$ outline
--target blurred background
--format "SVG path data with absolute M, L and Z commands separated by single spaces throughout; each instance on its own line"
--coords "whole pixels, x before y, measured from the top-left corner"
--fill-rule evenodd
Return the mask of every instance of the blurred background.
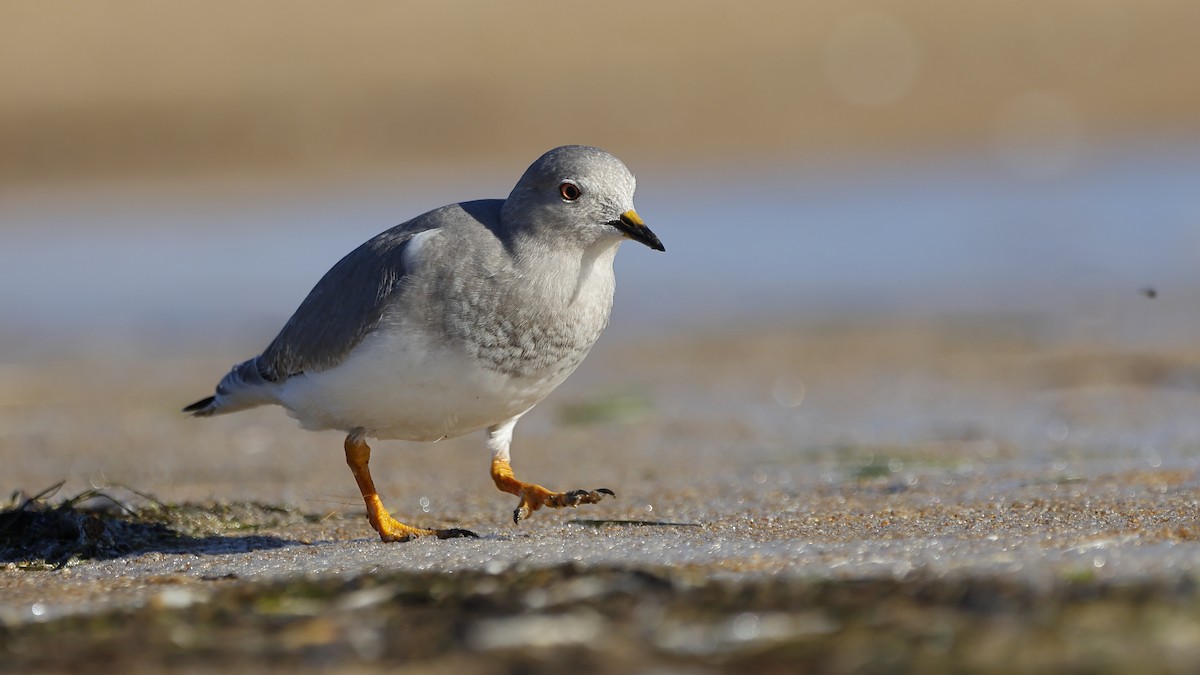
M 283 498 L 310 509 L 362 507 L 342 465 L 336 434 L 300 434 L 279 410 L 263 410 L 197 424 L 177 409 L 206 394 L 228 366 L 262 349 L 327 268 L 368 237 L 428 209 L 465 199 L 505 196 L 527 165 L 548 148 L 569 143 L 600 145 L 623 159 L 639 177 L 638 210 L 666 244 L 666 254 L 627 245 L 619 256 L 616 307 L 609 331 L 578 375 L 521 426 L 523 457 L 550 477 L 625 471 L 604 480 L 655 495 L 663 485 L 639 472 L 673 448 L 708 476 L 725 460 L 752 478 L 755 455 L 801 462 L 792 475 L 808 477 L 821 461 L 841 472 L 848 457 L 881 455 L 880 444 L 950 442 L 952 457 L 991 467 L 1006 452 L 1037 467 L 1080 455 L 1191 462 L 1200 439 L 1195 397 L 1200 390 L 1200 40 L 1200 4 L 1190 0 L 893 1 L 513 3 L 120 2 L 92 3 L 0 0 L 0 455 L 13 488 L 36 489 L 65 478 L 77 488 L 117 479 L 174 498 Z M 493 514 L 496 498 L 478 464 L 479 438 L 461 440 L 464 473 L 379 471 L 401 512 L 416 510 L 423 477 L 478 491 L 481 513 Z M 604 448 L 626 447 L 628 462 L 582 464 L 578 454 L 551 451 L 581 443 L 573 419 L 605 421 Z
M 556 489 L 606 485 L 621 495 L 585 512 L 548 512 L 511 530 L 510 501 L 489 478 L 481 434 L 408 449 L 377 443 L 372 469 L 388 506 L 415 525 L 466 526 L 497 541 L 605 542 L 600 561 L 646 559 L 727 579 L 732 575 L 794 570 L 806 582 L 951 570 L 1033 579 L 1035 588 L 1065 585 L 1065 597 L 1092 599 L 1087 580 L 1141 580 L 1182 569 L 1183 582 L 1165 584 L 1171 610 L 1114 609 L 1081 630 L 1052 632 L 1042 603 L 1036 614 L 988 620 L 975 643 L 955 641 L 940 608 L 932 621 L 882 597 L 843 643 L 852 663 L 874 649 L 890 660 L 901 644 L 967 654 L 973 669 L 1004 668 L 1011 656 L 1053 672 L 1047 649 L 1062 649 L 1061 670 L 1155 670 L 1154 658 L 1189 655 L 1160 671 L 1195 671 L 1194 619 L 1200 485 L 1200 3 L 1195 0 L 793 0 L 789 2 L 311 2 L 306 0 L 0 0 L 0 498 L 60 484 L 63 498 L 94 488 L 171 503 L 254 500 L 338 530 L 320 533 L 305 559 L 324 575 L 343 546 L 355 546 L 374 571 L 436 550 L 462 563 L 456 548 L 396 549 L 379 559 L 335 432 L 303 433 L 279 409 L 262 409 L 203 421 L 178 410 L 208 393 L 230 365 L 261 351 L 329 266 L 374 234 L 435 207 L 472 198 L 505 197 L 525 168 L 547 149 L 570 142 L 601 146 L 624 160 L 638 177 L 637 210 L 665 243 L 666 253 L 626 244 L 619 255 L 612 325 L 575 376 L 521 421 L 513 451 L 519 474 Z M 113 597 L 135 587 L 187 590 L 181 579 L 259 579 L 278 566 L 257 550 L 243 573 L 202 578 L 192 561 L 113 566 Z M 61 574 L 25 577 L 27 592 L 0 577 L 0 624 L 6 606 L 74 593 Z M 572 517 L 702 523 L 677 550 L 661 530 L 573 528 Z M 823 646 L 844 616 L 763 614 L 763 638 L 782 625 Z M 956 598 L 973 622 L 988 613 L 993 592 L 899 590 L 906 599 Z M 926 632 L 889 633 L 883 618 L 896 611 Z M 1010 626 L 1034 627 L 1042 648 L 1024 649 Z M 681 624 L 693 642 L 724 634 Z M 694 567 L 693 551 L 709 551 L 717 567 Z M 742 625 L 757 615 L 729 616 L 740 645 Z M 593 548 L 566 548 L 586 568 Z
M 972 3 L 807 1 L 739 6 L 719 2 L 507 3 L 365 3 L 349 9 L 322 3 L 128 2 L 95 4 L 7 1 L 0 11 L 0 360 L 65 349 L 226 340 L 256 347 L 270 337 L 328 265 L 369 236 L 422 211 L 460 199 L 504 196 L 525 167 L 544 150 L 565 143 L 597 144 L 622 158 L 639 177 L 638 209 L 668 245 L 668 254 L 629 249 L 620 256 L 615 330 L 667 331 L 737 320 L 791 322 L 819 315 L 1023 313 L 1050 317 L 1063 329 L 1136 340 L 1197 340 L 1200 239 L 1200 43 L 1194 39 L 1200 6 L 1186 0 L 982 0 Z

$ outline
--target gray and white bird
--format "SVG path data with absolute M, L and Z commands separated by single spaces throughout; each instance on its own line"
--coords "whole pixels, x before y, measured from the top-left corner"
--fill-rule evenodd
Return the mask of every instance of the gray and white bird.
M 441 207 L 383 232 L 352 251 L 327 271 L 263 353 L 234 367 L 217 385 L 215 394 L 183 409 L 202 418 L 269 404 L 282 405 L 305 429 L 345 431 L 344 453 L 365 501 L 369 522 L 383 541 L 404 541 L 417 536 L 475 536 L 461 529 L 423 529 L 396 521 L 384 507 L 370 476 L 368 438 L 434 441 L 486 429 L 493 481 L 500 490 L 518 496 L 517 522 L 544 506 L 557 508 L 599 502 L 611 489 L 555 491 L 516 479 L 510 466 L 510 446 L 515 423 L 566 379 L 582 361 L 608 322 L 615 285 L 613 259 L 622 240 L 629 238 L 662 252 L 665 247 L 634 210 L 635 178 L 620 160 L 597 148 L 566 145 L 547 152 L 527 169 L 507 198 L 471 201 Z

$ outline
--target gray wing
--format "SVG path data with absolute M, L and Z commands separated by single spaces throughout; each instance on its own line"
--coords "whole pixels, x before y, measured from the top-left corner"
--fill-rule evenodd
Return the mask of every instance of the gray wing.
M 406 274 L 403 260 L 405 248 L 415 235 L 436 227 L 430 218 L 421 217 L 386 231 L 366 242 L 345 256 L 322 277 L 272 342 L 257 359 L 252 360 L 260 376 L 267 381 L 277 382 L 306 371 L 321 371 L 337 365 L 376 327 L 391 297 Z
M 416 226 L 420 218 L 382 233 L 351 252 L 330 269 L 311 291 L 281 331 L 262 354 L 236 365 L 217 385 L 215 395 L 196 402 L 184 408 L 184 412 L 203 417 L 240 410 L 275 401 L 268 392 L 269 386 L 306 371 L 320 371 L 340 363 L 379 322 L 389 298 L 405 275 L 404 250 L 413 237 L 437 226 L 431 223 L 424 227 Z
M 443 207 L 385 231 L 349 253 L 324 275 L 263 353 L 237 365 L 217 384 L 216 394 L 188 406 L 183 410 L 196 416 L 210 416 L 276 402 L 274 385 L 303 372 L 318 372 L 338 365 L 376 328 L 393 298 L 406 287 L 408 248 L 416 235 L 432 230 L 447 232 L 450 236 L 436 239 L 454 247 L 450 252 L 435 246 L 427 252 L 436 260 L 448 255 L 473 257 L 485 270 L 495 266 L 498 249 L 511 246 L 510 233 L 501 225 L 500 213 L 504 200 L 480 200 Z
M 406 252 L 415 235 L 432 230 L 453 231 L 451 238 L 455 243 L 454 255 L 475 255 L 490 242 L 498 246 L 508 247 L 510 234 L 502 227 L 500 213 L 503 200 L 481 200 L 442 207 L 383 232 L 348 254 L 323 276 L 263 354 L 236 365 L 217 385 L 215 394 L 185 407 L 184 412 L 203 417 L 240 410 L 278 401 L 272 386 L 300 373 L 321 371 L 340 364 L 378 325 L 394 296 L 400 292 L 410 270 L 406 269 Z
M 258 375 L 263 381 L 278 382 L 299 373 L 325 370 L 342 362 L 378 324 L 393 295 L 398 292 L 407 273 L 404 262 L 405 250 L 414 236 L 428 230 L 465 227 L 496 233 L 502 200 L 480 200 L 440 208 L 383 232 L 346 255 L 324 275 L 263 353 L 234 370 L 243 370 L 252 363 L 256 373 L 242 373 L 243 381 Z

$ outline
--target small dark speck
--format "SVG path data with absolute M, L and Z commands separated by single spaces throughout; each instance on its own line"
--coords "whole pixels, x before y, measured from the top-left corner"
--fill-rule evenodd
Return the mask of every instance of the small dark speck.
M 1147 287 L 1140 290 L 1141 294 L 1148 298 L 1153 299 L 1157 297 L 1158 293 L 1156 289 L 1152 287 Z

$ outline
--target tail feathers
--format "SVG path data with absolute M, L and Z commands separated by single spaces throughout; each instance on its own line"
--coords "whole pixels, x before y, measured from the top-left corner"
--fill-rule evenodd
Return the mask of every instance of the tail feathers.
M 215 396 L 211 396 L 187 406 L 182 411 L 196 417 L 205 417 L 238 411 L 278 401 L 275 394 L 277 385 L 263 377 L 256 357 L 236 366 L 217 384 Z
M 182 412 L 191 414 L 192 416 L 203 417 L 211 416 L 215 411 L 216 396 L 211 396 L 184 407 Z

